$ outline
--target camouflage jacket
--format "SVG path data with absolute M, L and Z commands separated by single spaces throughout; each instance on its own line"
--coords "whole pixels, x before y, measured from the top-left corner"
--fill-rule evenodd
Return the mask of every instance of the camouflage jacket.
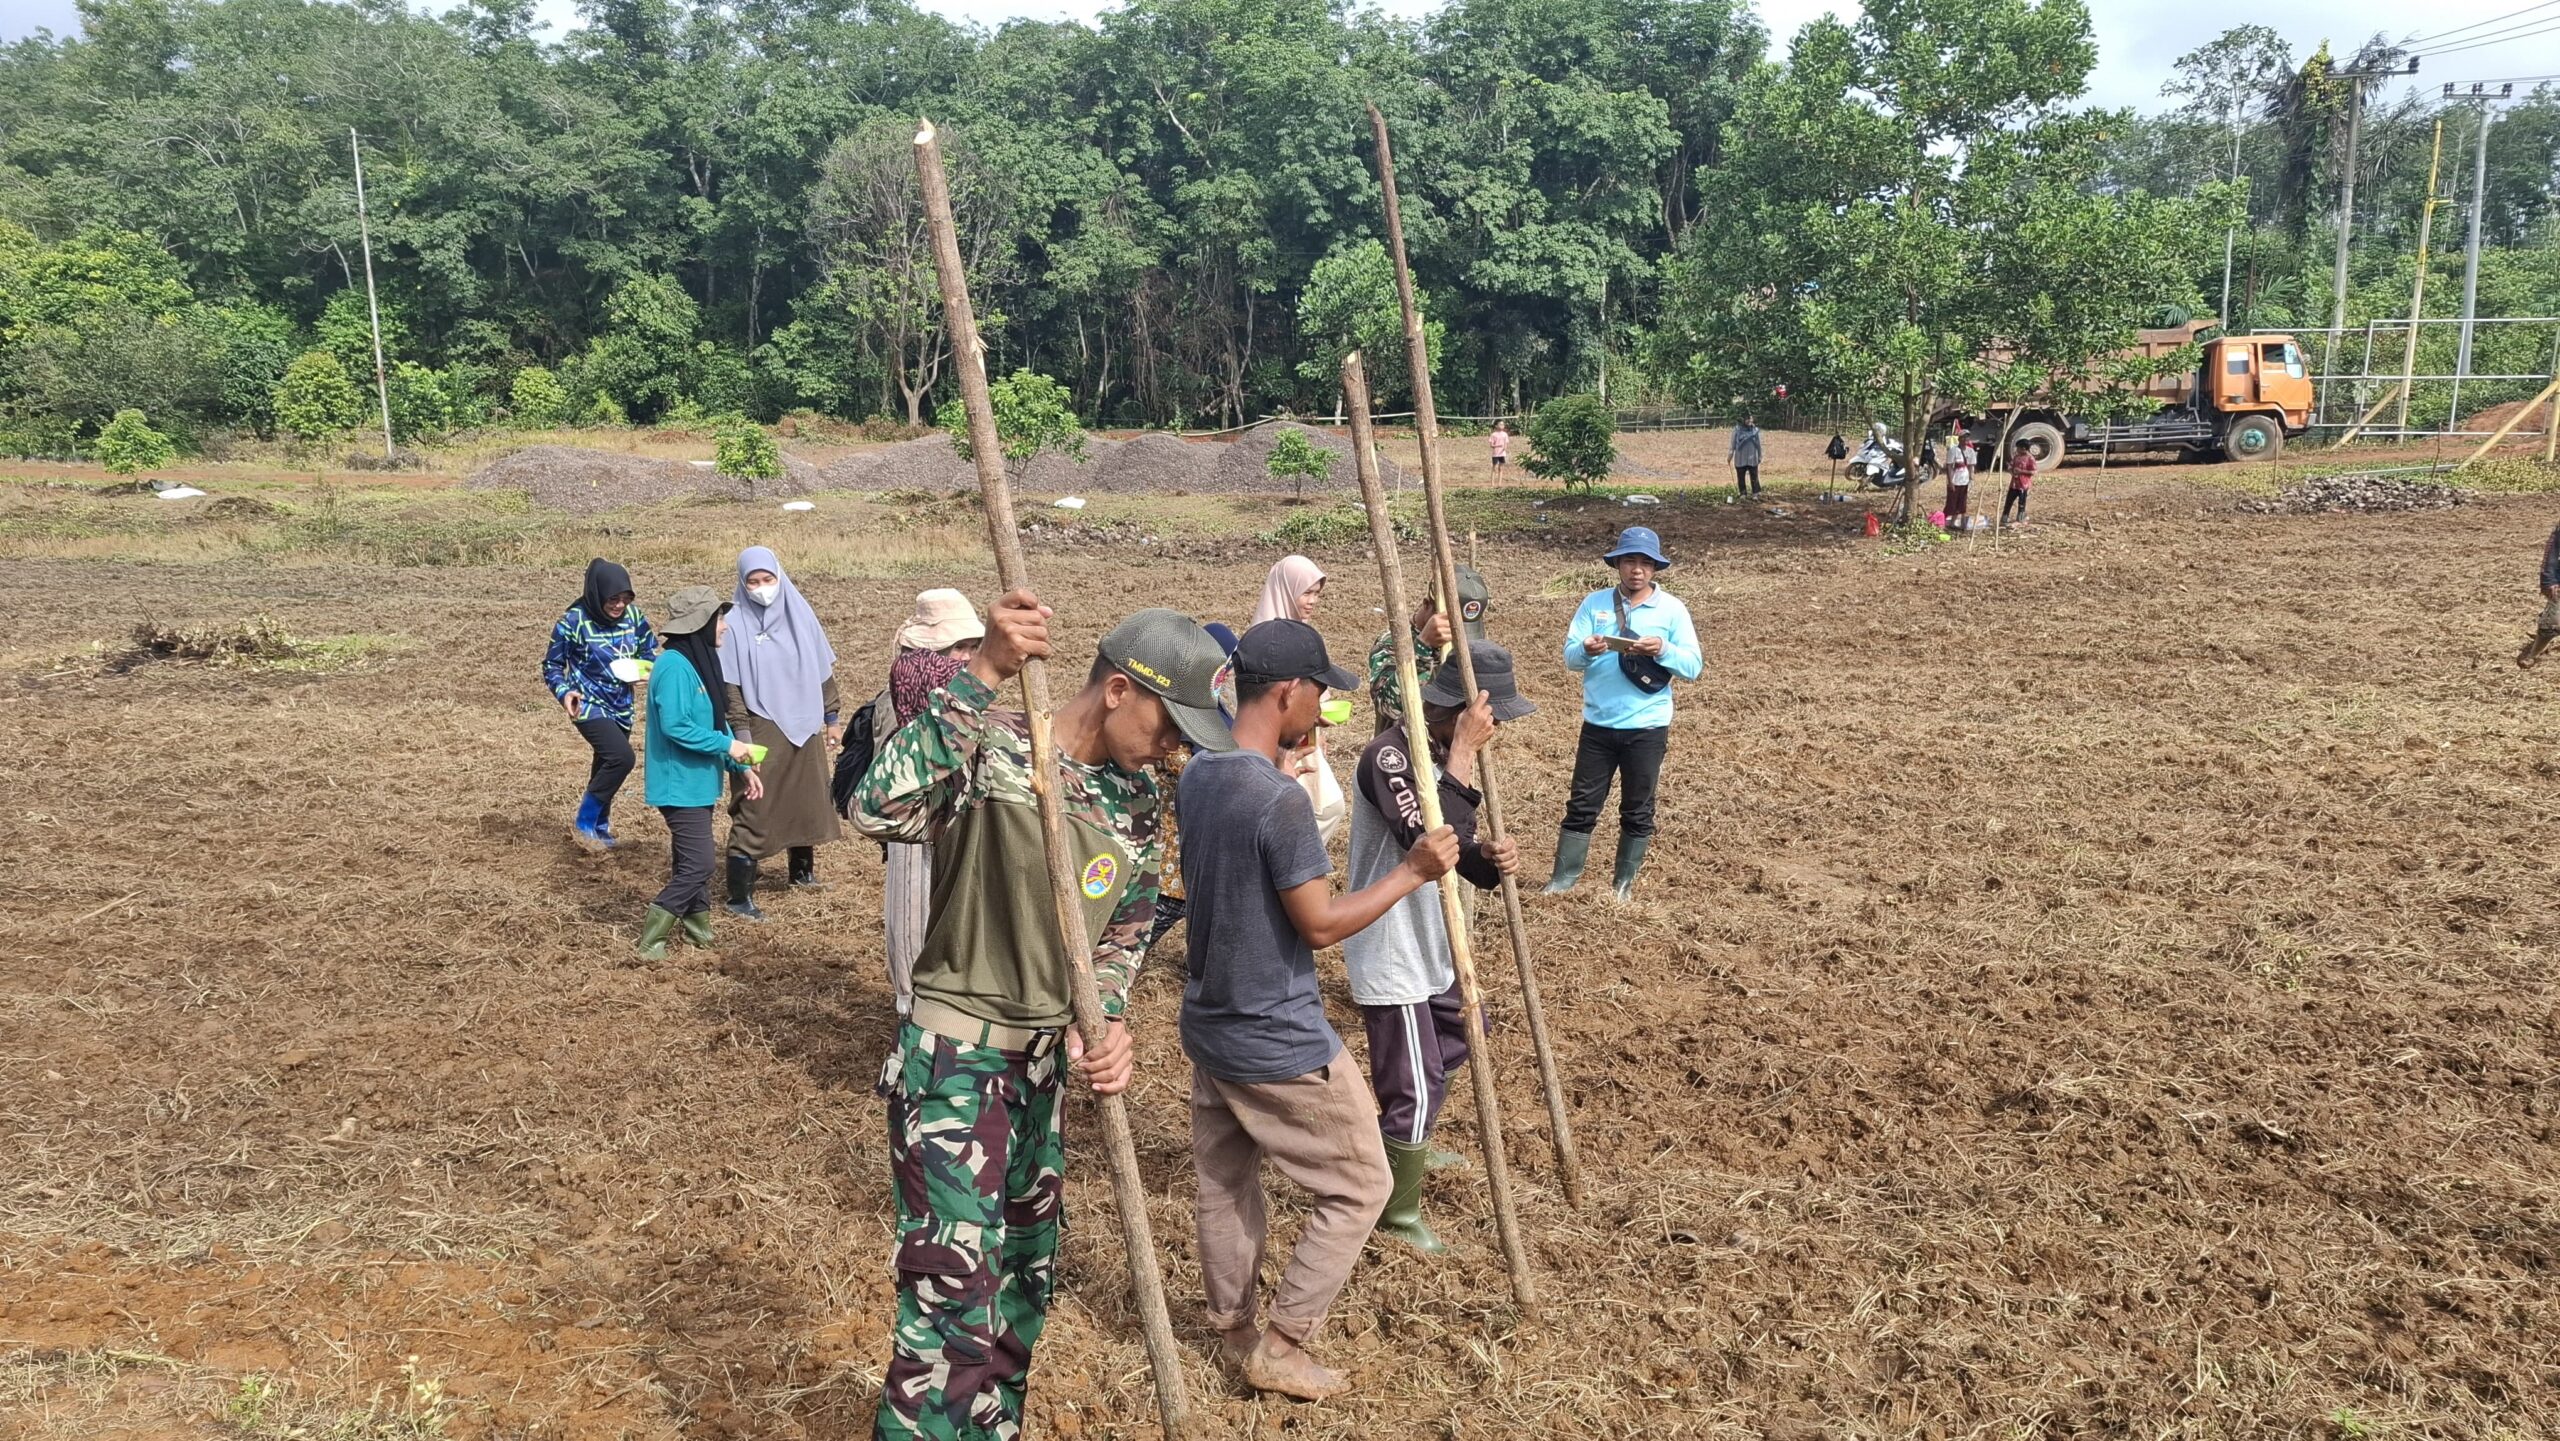
M 1373 644 L 1368 663 L 1369 688 L 1378 728 L 1382 731 L 1401 726 L 1404 718 L 1401 690 L 1396 677 L 1396 657 L 1393 628 L 1381 632 Z M 1418 675 L 1426 678 L 1433 668 L 1434 654 L 1419 629 L 1412 629 L 1411 634 Z
M 1062 1026 L 1070 1019 L 1066 977 L 1050 895 L 1043 834 L 1030 781 L 1028 722 L 1021 712 L 991 710 L 995 692 L 965 669 L 932 695 L 925 709 L 884 743 L 847 811 L 859 831 L 877 840 L 933 843 L 933 906 L 914 972 L 914 990 L 980 1019 L 1026 1027 Z M 1059 790 L 1078 867 L 1084 929 L 1105 1010 L 1119 1017 L 1151 931 L 1161 882 L 1160 796 L 1153 776 L 1060 758 Z

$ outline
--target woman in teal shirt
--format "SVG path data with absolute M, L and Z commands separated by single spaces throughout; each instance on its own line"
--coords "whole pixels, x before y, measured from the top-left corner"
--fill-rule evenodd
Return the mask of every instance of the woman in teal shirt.
M 1671 567 L 1657 535 L 1647 527 L 1628 527 L 1604 558 L 1619 572 L 1619 584 L 1588 596 L 1576 612 L 1563 647 L 1564 665 L 1581 675 L 1584 692 L 1584 722 L 1548 893 L 1569 891 L 1581 877 L 1599 816 L 1614 779 L 1620 783 L 1620 830 L 1613 885 L 1620 901 L 1628 899 L 1654 833 L 1655 798 L 1673 714 L 1670 680 L 1696 681 L 1702 670 L 1701 646 L 1685 604 L 1658 587 L 1656 576 Z
M 763 785 L 750 760 L 750 747 L 731 733 L 722 690 L 705 683 L 721 674 L 717 647 L 726 633 L 729 604 L 708 586 L 692 586 L 669 596 L 667 617 L 660 627 L 666 649 L 648 679 L 644 752 L 646 800 L 664 816 L 672 839 L 671 876 L 646 913 L 638 950 L 642 960 L 664 959 L 670 934 L 681 924 L 686 941 L 701 947 L 711 944 L 710 885 L 716 854 L 711 817 L 729 770 L 743 771 L 747 798 L 761 799 Z

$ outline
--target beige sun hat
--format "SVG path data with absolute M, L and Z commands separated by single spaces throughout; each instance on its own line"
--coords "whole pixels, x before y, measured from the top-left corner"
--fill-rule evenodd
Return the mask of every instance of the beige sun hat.
M 900 649 L 940 651 L 963 641 L 983 639 L 986 628 L 964 592 L 947 587 L 921 591 L 916 597 L 916 612 L 899 629 L 895 642 Z

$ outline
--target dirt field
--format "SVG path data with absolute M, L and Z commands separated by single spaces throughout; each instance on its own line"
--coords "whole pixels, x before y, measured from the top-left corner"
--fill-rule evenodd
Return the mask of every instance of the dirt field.
M 1593 1197 L 1565 1206 L 1502 947 L 1486 934 L 1496 1068 L 1544 1313 L 1513 1313 L 1475 1169 L 1430 1183 L 1445 1262 L 1374 1249 L 1320 1344 L 1361 1389 L 1320 1408 L 1249 1398 L 1218 1372 L 1199 1312 L 1172 947 L 1140 979 L 1134 1117 L 1193 1390 L 1215 1437 L 2535 1437 L 2560 1435 L 2560 1012 L 2550 672 L 2514 668 L 2550 504 L 2506 497 L 2421 515 L 2254 516 L 2169 469 L 2054 476 L 2026 535 L 1888 556 L 1841 506 L 1571 505 L 1485 543 L 1495 619 L 1541 709 L 1500 747 L 1508 804 L 1542 878 L 1570 764 L 1578 702 L 1551 652 L 1607 531 L 1638 515 L 1664 530 L 1709 654 L 1706 682 L 1682 691 L 1654 863 L 1631 907 L 1596 885 L 1527 905 Z M 0 969 L 0 1437 L 856 1437 L 868 1434 L 891 1304 L 881 1106 L 869 1089 L 889 1037 L 873 851 L 849 842 L 822 855 L 830 890 L 775 899 L 765 927 L 722 921 L 718 953 L 647 968 L 625 959 L 641 907 L 664 873 L 663 828 L 626 793 L 621 852 L 590 859 L 565 841 L 586 755 L 536 676 L 545 631 L 577 585 L 572 569 L 102 556 L 14 559 L 0 573 L 0 759 L 14 777 L 0 832 L 18 867 Z M 1034 1375 L 1032 1436 L 1155 1435 L 1108 1189 L 1087 1146 L 1074 1151 L 1063 1293 Z M 1170 558 L 1035 549 L 1074 662 L 1136 597 L 1241 621 L 1273 550 L 1243 539 Z M 109 664 L 137 620 L 229 625 L 261 612 L 329 649 L 308 665 Z M 846 664 L 879 666 L 913 579 L 812 582 Z M 1338 655 L 1377 630 L 1375 572 L 1343 551 L 1320 619 Z M 745 526 L 762 510 L 648 512 L 638 527 Z M 644 601 L 720 571 L 639 564 Z M 1443 1132 L 1473 1155 L 1476 1122 L 1461 1086 Z M 1331 956 L 1336 1025 L 1362 1047 Z M 1275 1182 L 1282 1240 L 1299 1213 Z

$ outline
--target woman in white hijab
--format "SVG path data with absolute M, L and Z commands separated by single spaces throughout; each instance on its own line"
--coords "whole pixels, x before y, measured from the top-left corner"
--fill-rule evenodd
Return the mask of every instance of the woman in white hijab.
M 1271 566 L 1249 626 L 1273 619 L 1290 619 L 1311 622 L 1325 588 L 1326 574 L 1310 558 L 1292 554 Z M 1283 766 L 1308 794 L 1323 841 L 1329 845 L 1346 824 L 1349 812 L 1346 796 L 1324 750 L 1324 726 L 1320 726 L 1303 750 L 1286 759 Z

